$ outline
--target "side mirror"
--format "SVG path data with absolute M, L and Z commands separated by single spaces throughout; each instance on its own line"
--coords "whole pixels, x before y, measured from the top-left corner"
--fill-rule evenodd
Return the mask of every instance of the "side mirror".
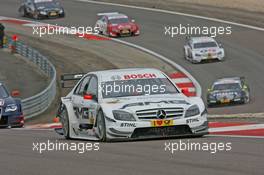
M 84 93 L 83 95 L 83 99 L 86 100 L 90 101 L 93 100 L 97 100 L 96 97 L 97 96 L 91 93 Z
M 15 90 L 11 92 L 11 96 L 14 97 L 19 97 L 20 96 L 20 92 L 17 90 Z
M 137 22 L 133 19 L 130 21 L 133 23 Z
M 219 44 L 219 47 L 222 48 L 223 48 L 223 46 L 220 42 Z
M 206 91 L 211 92 L 212 90 L 210 88 Z
M 84 100 L 93 100 L 93 95 L 91 94 L 84 94 L 83 97 Z
M 188 88 L 182 88 L 181 90 L 184 95 L 188 96 L 189 90 Z

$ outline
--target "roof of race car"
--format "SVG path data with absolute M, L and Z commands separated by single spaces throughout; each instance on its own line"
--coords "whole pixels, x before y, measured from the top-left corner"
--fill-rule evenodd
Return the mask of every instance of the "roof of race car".
M 49 2 L 53 2 L 55 0 L 33 0 L 34 3 Z
M 205 36 L 201 37 L 192 37 L 191 39 L 193 43 L 197 43 L 208 42 L 216 42 L 214 38 Z
M 109 13 L 100 13 L 96 15 L 101 16 L 105 16 L 109 19 L 117 19 L 124 18 L 128 18 L 128 16 L 117 12 L 111 12 Z
M 231 77 L 229 78 L 222 78 L 215 81 L 214 84 L 222 84 L 237 83 L 241 83 L 241 78 L 239 77 Z
M 128 69 L 117 69 L 101 71 L 93 72 L 90 74 L 95 74 L 100 77 L 102 82 L 109 81 L 122 80 L 141 79 L 160 78 L 164 78 L 166 77 L 163 72 L 160 71 L 156 69 L 150 68 L 132 68 Z

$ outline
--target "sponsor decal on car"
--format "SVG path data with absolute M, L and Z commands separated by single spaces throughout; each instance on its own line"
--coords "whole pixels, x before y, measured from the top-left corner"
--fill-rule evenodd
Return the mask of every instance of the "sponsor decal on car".
M 126 80 L 133 79 L 139 79 L 148 78 L 146 79 L 153 78 L 157 78 L 156 74 L 148 73 L 144 73 L 146 74 L 136 74 L 124 75 L 124 79 Z
M 186 120 L 186 122 L 187 124 L 199 122 L 199 119 L 197 118 L 193 118 L 195 119 L 190 119 Z
M 152 120 L 151 122 L 151 126 L 154 127 L 170 126 L 173 126 L 173 120 Z
M 137 127 L 136 124 L 137 123 L 122 123 L 121 122 L 120 127 Z

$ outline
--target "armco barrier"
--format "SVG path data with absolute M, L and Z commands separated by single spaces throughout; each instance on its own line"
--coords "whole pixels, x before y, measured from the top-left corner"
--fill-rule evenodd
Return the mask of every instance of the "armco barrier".
M 40 93 L 28 98 L 22 100 L 22 106 L 25 119 L 28 119 L 38 115 L 45 111 L 50 106 L 54 99 L 56 95 L 56 70 L 52 63 L 44 56 L 34 49 L 20 41 L 16 41 L 15 48 L 15 52 L 21 55 L 28 60 L 36 65 L 39 69 L 41 71 L 50 78 L 50 82 L 47 88 L 41 92 Z M 7 41 L 5 47 L 9 47 L 11 50 L 14 45 L 14 42 L 12 38 L 8 37 L 7 36 Z

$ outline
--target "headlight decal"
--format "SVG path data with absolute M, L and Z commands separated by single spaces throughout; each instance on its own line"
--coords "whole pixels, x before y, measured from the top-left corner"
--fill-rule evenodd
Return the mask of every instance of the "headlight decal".
M 113 113 L 114 117 L 116 120 L 127 121 L 136 121 L 136 120 L 132 114 L 128 112 L 119 110 L 114 110 Z
M 17 111 L 18 108 L 16 104 L 12 104 L 7 106 L 6 105 L 5 112 L 13 112 Z
M 186 110 L 185 117 L 186 118 L 194 116 L 201 114 L 200 113 L 199 107 L 196 105 L 191 106 L 189 109 Z

